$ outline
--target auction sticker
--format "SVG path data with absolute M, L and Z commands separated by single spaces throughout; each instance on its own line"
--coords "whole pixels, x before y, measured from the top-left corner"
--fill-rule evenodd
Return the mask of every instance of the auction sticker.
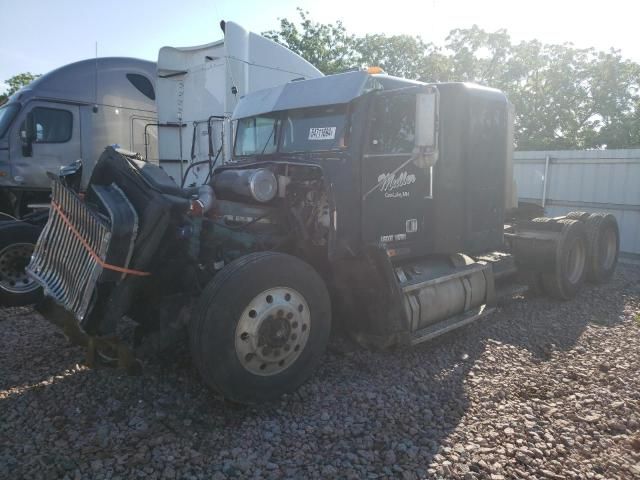
M 322 127 L 320 128 L 310 128 L 308 140 L 330 140 L 335 139 L 336 127 Z

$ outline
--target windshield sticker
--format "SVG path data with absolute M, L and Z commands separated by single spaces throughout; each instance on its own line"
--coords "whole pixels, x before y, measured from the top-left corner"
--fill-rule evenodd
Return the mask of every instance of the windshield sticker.
M 331 140 L 335 139 L 336 127 L 322 127 L 320 128 L 310 128 L 309 133 L 308 140 Z

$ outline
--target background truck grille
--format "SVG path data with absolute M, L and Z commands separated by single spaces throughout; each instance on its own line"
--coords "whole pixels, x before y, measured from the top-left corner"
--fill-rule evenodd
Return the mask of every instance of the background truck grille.
M 43 286 L 46 294 L 52 297 L 60 304 L 75 315 L 79 321 L 84 320 L 91 307 L 94 289 L 103 269 L 102 264 L 95 259 L 94 254 L 104 261 L 107 255 L 111 238 L 110 222 L 88 206 L 71 190 L 62 185 L 59 181 L 53 181 L 52 204 L 47 224 L 41 234 L 26 271 Z M 68 222 L 76 229 L 75 233 Z

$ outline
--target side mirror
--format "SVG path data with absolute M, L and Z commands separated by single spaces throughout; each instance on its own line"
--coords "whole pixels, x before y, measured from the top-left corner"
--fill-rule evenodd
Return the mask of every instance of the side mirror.
M 416 115 L 415 138 L 415 146 L 422 151 L 435 151 L 437 146 L 438 120 L 438 91 L 434 88 L 430 88 L 427 92 L 417 94 L 416 99 Z
M 35 139 L 35 132 L 33 114 L 31 111 L 27 116 L 21 127 L 20 131 L 20 135 L 22 146 L 22 155 L 25 157 L 31 157 L 33 154 L 33 149 L 32 145 Z

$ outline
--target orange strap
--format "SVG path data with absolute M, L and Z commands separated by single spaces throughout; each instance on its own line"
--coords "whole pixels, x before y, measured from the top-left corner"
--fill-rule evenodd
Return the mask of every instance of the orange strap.
M 70 221 L 61 208 L 55 201 L 52 201 L 52 207 L 57 211 L 67 227 L 69 227 L 72 232 L 80 242 L 96 263 L 98 263 L 102 268 L 127 274 L 139 276 L 148 276 L 152 273 L 130 269 L 109 264 L 103 261 L 96 252 L 95 252 Z

